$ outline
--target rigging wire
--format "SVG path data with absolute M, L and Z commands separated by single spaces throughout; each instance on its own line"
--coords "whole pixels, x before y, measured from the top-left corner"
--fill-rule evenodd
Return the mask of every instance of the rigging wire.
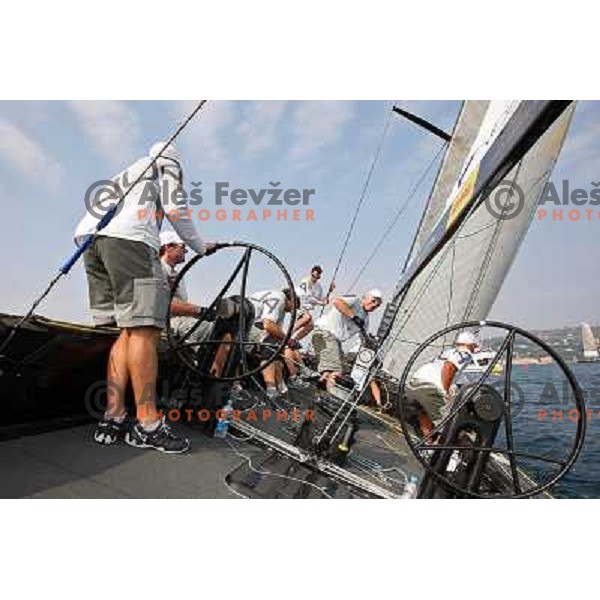
M 327 293 L 326 299 L 328 302 L 332 289 L 333 285 L 349 243 L 350 238 L 354 229 L 359 213 L 366 196 L 375 167 L 379 159 L 383 145 L 389 129 L 394 111 L 390 109 L 382 131 L 378 145 L 376 149 L 368 172 L 352 219 L 346 234 L 343 245 L 336 264 Z M 323 313 L 325 306 L 321 308 L 321 314 Z
M 505 223 L 504 219 L 496 219 L 496 226 L 490 239 L 482 261 L 478 275 L 473 284 L 470 295 L 461 320 L 464 321 L 469 318 L 473 310 L 483 283 L 488 273 L 492 258 L 496 249 L 499 237 Z M 517 181 L 519 177 L 524 158 L 521 158 L 516 168 L 515 174 L 511 181 L 512 187 L 517 186 Z
M 384 232 L 376 244 L 373 250 L 367 259 L 363 264 L 349 288 L 348 293 L 352 291 L 379 250 L 413 199 L 416 193 L 422 184 L 442 152 L 446 148 L 447 144 L 442 144 L 417 181 L 413 186 L 406 200 L 396 213 L 394 218 Z

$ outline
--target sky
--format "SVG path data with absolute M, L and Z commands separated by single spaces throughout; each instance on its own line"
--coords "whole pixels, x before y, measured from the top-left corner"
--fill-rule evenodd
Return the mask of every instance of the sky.
M 194 221 L 207 240 L 246 240 L 265 247 L 283 261 L 296 281 L 315 264 L 322 264 L 329 282 L 378 145 L 384 139 L 355 228 L 337 278 L 338 291 L 346 293 L 357 272 L 400 207 L 407 205 L 400 219 L 353 291 L 380 287 L 388 297 L 394 287 L 432 185 L 442 141 L 389 113 L 391 101 L 223 101 L 211 102 L 185 130 L 177 143 L 182 155 L 186 182 L 202 182 L 203 208 L 211 212 L 210 221 Z M 175 101 L 24 102 L 0 101 L 0 194 L 5 204 L 0 237 L 2 285 L 0 312 L 23 314 L 74 249 L 72 232 L 85 211 L 83 197 L 91 182 L 112 177 L 148 151 L 154 142 L 168 138 L 196 103 Z M 597 208 L 594 221 L 534 221 L 489 316 L 531 329 L 599 322 L 600 266 L 597 258 L 599 218 Z M 231 221 L 231 210 L 238 207 L 245 218 L 251 206 L 215 205 L 215 182 L 229 182 L 229 188 L 271 189 L 271 182 L 280 182 L 280 189 L 314 189 L 308 208 L 314 211 L 314 221 L 291 222 L 291 207 L 288 221 Z M 597 164 L 600 157 L 600 101 L 579 102 L 565 145 L 551 179 L 559 188 L 561 180 L 569 178 L 571 188 L 592 189 L 592 182 L 600 180 Z M 90 321 L 83 264 L 77 264 L 38 309 L 39 314 L 65 320 Z M 235 259 L 232 253 L 203 260 L 188 287 L 191 295 L 209 294 Z M 401 105 L 450 131 L 460 108 L 460 101 L 397 101 Z M 274 287 L 275 272 L 258 259 L 251 274 L 251 286 L 260 289 Z M 215 219 L 217 207 L 229 211 L 225 221 Z M 421 177 L 423 181 L 409 200 L 410 192 Z

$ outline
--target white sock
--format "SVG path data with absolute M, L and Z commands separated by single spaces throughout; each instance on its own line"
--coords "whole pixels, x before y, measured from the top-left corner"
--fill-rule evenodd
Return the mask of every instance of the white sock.
M 108 420 L 116 422 L 114 423 L 122 424 L 127 416 L 125 412 L 123 414 L 117 417 L 110 416 L 105 414 L 105 420 Z
M 152 432 L 156 430 L 159 426 L 162 420 L 158 419 L 156 421 L 150 424 L 147 424 L 141 423 L 142 428 L 147 432 Z

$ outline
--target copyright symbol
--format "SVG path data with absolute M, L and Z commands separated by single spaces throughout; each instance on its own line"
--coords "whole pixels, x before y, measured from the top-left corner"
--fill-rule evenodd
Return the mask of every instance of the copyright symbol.
M 99 220 L 119 201 L 115 216 L 120 212 L 124 204 L 120 200 L 123 196 L 123 192 L 119 184 L 111 180 L 100 180 L 91 184 L 86 191 L 84 201 L 87 212 Z
M 485 199 L 486 208 L 491 215 L 499 220 L 509 220 L 519 215 L 525 204 L 525 196 L 520 186 L 514 182 L 509 180 L 501 180 L 490 195 Z
M 104 380 L 100 380 L 92 384 L 86 391 L 84 399 L 84 404 L 88 413 L 96 420 L 101 420 L 105 414 L 106 406 L 106 399 L 108 395 L 114 396 L 122 393 L 119 386 L 115 382 Z
M 518 417 L 525 405 L 525 395 L 521 387 L 516 382 L 512 381 L 510 383 L 510 395 L 511 413 L 511 417 Z M 504 395 L 504 381 L 493 383 L 492 387 L 502 395 Z

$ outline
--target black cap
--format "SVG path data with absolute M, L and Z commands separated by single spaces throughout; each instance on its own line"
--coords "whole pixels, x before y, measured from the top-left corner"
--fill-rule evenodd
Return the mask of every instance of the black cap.
M 323 270 L 321 266 L 317 265 L 316 265 L 312 267 L 311 272 L 316 271 L 322 274 Z

